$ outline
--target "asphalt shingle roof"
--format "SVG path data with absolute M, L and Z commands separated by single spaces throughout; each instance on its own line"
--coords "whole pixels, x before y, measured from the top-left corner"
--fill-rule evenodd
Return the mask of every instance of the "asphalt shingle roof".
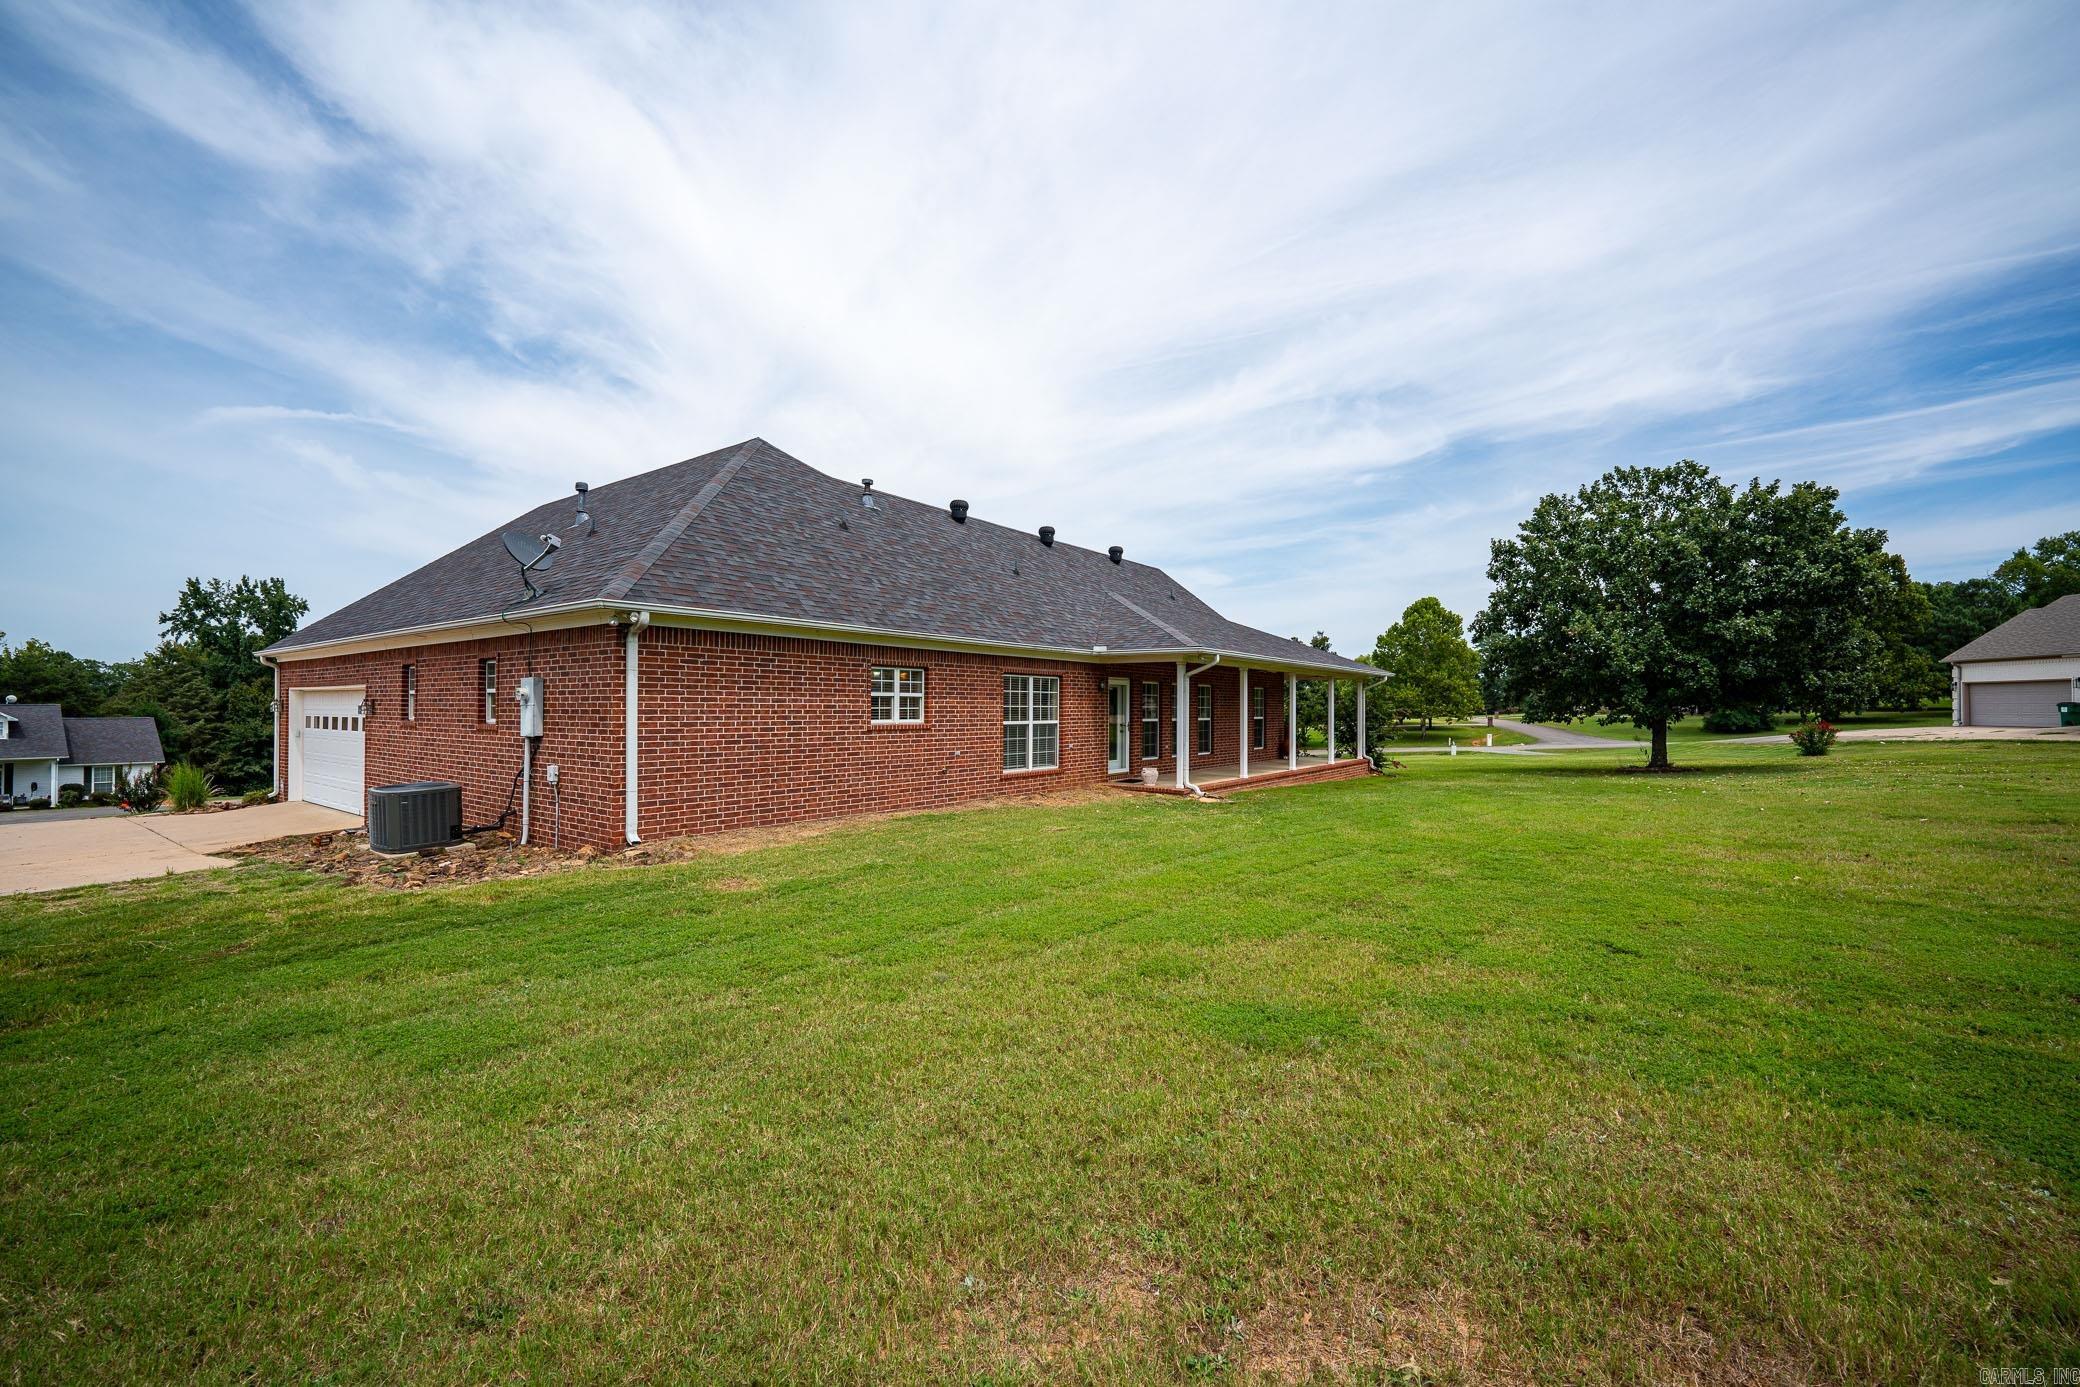
M 148 716 L 119 716 L 115 717 L 67 717 L 62 720 L 68 747 L 67 763 L 85 765 L 135 764 L 161 764 L 165 758 L 155 720 Z
M 2023 612 L 1973 640 L 1946 658 L 1949 663 L 1995 660 L 2080 656 L 2080 593 L 2059 598 L 2048 604 Z
M 489 617 L 520 609 L 520 577 L 499 536 L 502 530 L 560 534 L 566 542 L 549 570 L 534 577 L 541 594 L 527 609 L 590 604 L 684 609 L 756 619 L 998 645 L 1073 651 L 1202 651 L 1351 673 L 1376 674 L 1372 667 L 1228 620 L 1158 568 L 1061 542 L 1046 547 L 1036 535 L 973 518 L 957 524 L 944 508 L 878 492 L 872 510 L 860 505 L 860 485 L 822 474 L 760 439 L 595 488 L 588 501 L 597 529 L 589 535 L 574 526 L 575 499 L 569 496 L 537 508 L 284 639 L 271 652 Z
M 8 737 L 0 743 L 0 760 L 35 760 L 62 759 L 67 753 L 66 731 L 59 704 L 22 704 L 0 705 L 0 710 L 15 720 Z
M 0 711 L 16 720 L 8 738 L 0 742 L 0 760 L 58 760 L 72 765 L 160 764 L 164 755 L 155 721 L 149 717 L 64 717 L 59 704 L 6 704 Z

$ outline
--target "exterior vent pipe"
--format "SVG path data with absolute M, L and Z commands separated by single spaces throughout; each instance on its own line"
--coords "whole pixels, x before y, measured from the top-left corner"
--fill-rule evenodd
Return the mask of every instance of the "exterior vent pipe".
M 1044 547 L 1052 547 L 1054 542 L 1055 527 L 1048 525 L 1044 525 L 1039 528 L 1039 538 Z

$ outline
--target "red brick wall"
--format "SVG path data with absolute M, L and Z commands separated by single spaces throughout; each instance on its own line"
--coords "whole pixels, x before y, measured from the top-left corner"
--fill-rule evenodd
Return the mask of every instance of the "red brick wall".
M 375 710 L 363 721 L 367 786 L 377 786 L 419 779 L 448 779 L 464 785 L 464 822 L 472 826 L 495 821 L 512 794 L 513 826 L 518 827 L 519 800 L 513 790 L 523 757 L 512 691 L 529 666 L 529 639 L 519 636 L 412 647 L 371 654 L 285 662 L 279 667 L 285 700 L 290 690 L 362 685 Z M 552 831 L 552 797 L 541 770 L 549 762 L 559 765 L 563 843 L 617 844 L 622 841 L 622 656 L 618 630 L 597 626 L 539 633 L 532 641 L 532 672 L 544 678 L 545 735 L 537 751 L 533 824 L 540 841 L 548 842 Z M 479 661 L 498 659 L 498 724 L 483 723 Z M 284 715 L 278 720 L 281 793 L 288 793 L 290 728 Z M 408 663 L 417 669 L 416 718 L 404 719 L 403 668 Z
M 641 637 L 640 827 L 646 839 L 873 811 L 933 807 L 985 796 L 1099 783 L 1105 776 L 1104 675 L 1088 665 L 652 626 Z M 376 706 L 364 725 L 367 785 L 428 778 L 461 782 L 466 822 L 489 823 L 505 807 L 521 763 L 513 682 L 528 671 L 526 638 L 514 636 L 282 664 L 282 691 L 361 685 Z M 623 648 L 620 630 L 601 626 L 542 633 L 533 641 L 533 672 L 545 678 L 545 735 L 536 757 L 534 832 L 544 842 L 551 834 L 551 800 L 540 767 L 560 765 L 563 843 L 614 846 L 623 842 Z M 1001 677 L 1005 672 L 1051 675 L 1061 679 L 1059 766 L 1052 771 L 1004 772 Z M 875 725 L 869 717 L 869 670 L 879 663 L 926 669 L 926 715 L 923 724 Z M 500 723 L 482 723 L 479 661 L 499 659 Z M 416 719 L 403 718 L 403 666 L 417 668 Z M 283 793 L 287 793 L 290 735 L 283 717 L 279 749 Z
M 986 796 L 1094 784 L 1106 776 L 1103 671 L 1083 664 L 654 627 L 642 639 L 641 827 L 645 837 L 660 837 L 855 813 L 933 807 Z M 1003 767 L 1002 676 L 1008 673 L 1051 675 L 1061 679 L 1059 769 L 1008 774 Z M 922 667 L 927 678 L 924 723 L 878 726 L 869 720 L 869 670 L 877 664 Z
M 943 806 L 986 796 L 1095 784 L 1106 778 L 1106 681 L 1129 678 L 1132 769 L 1141 769 L 1140 702 L 1143 681 L 1158 683 L 1162 701 L 1160 774 L 1168 784 L 1175 766 L 1175 663 L 1104 666 L 652 626 L 641 637 L 640 829 L 648 839 L 857 813 Z M 376 706 L 365 722 L 366 780 L 372 786 L 418 779 L 451 779 L 463 784 L 466 823 L 489 824 L 506 806 L 522 761 L 512 689 L 529 667 L 529 639 L 517 635 L 282 664 L 282 690 L 362 685 Z M 560 766 L 562 842 L 616 847 L 623 842 L 623 649 L 621 629 L 597 626 L 542 633 L 531 641 L 532 672 L 545 678 L 545 736 L 536 754 L 533 830 L 539 842 L 551 838 L 552 798 L 540 769 L 552 761 Z M 1007 673 L 1051 674 L 1062 680 L 1059 768 L 1006 774 L 1002 760 L 1002 676 Z M 878 726 L 869 719 L 869 670 L 879 664 L 926 670 L 925 722 Z M 1214 750 L 1192 757 L 1195 767 L 1235 762 L 1239 709 L 1236 669 L 1224 664 L 1194 679 L 1214 692 Z M 1266 746 L 1251 752 L 1253 768 L 1283 764 L 1284 676 L 1252 671 L 1266 692 Z M 482 722 L 479 661 L 499 660 L 499 723 Z M 404 718 L 402 670 L 408 662 L 417 670 L 416 718 Z M 279 752 L 283 793 L 287 793 L 289 750 L 285 716 Z

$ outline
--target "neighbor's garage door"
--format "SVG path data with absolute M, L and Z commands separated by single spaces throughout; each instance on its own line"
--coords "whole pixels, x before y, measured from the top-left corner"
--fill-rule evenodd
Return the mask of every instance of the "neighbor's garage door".
M 362 690 L 312 691 L 302 696 L 298 733 L 301 738 L 301 799 L 359 815 L 364 813 L 364 739 L 359 706 L 362 700 Z
M 1969 684 L 1968 713 L 1971 725 L 1998 727 L 2046 727 L 2058 725 L 2058 703 L 2072 699 L 2070 684 L 2064 680 Z

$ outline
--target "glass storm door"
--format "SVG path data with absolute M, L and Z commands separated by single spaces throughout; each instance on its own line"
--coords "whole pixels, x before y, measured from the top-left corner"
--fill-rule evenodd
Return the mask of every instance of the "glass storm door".
M 1108 773 L 1125 774 L 1130 769 L 1130 752 L 1129 683 L 1124 680 L 1111 680 L 1108 685 Z

